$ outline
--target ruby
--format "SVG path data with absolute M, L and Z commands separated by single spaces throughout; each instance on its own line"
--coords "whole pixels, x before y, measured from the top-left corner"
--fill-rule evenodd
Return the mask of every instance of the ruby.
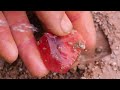
M 51 72 L 65 73 L 69 70 L 77 58 L 80 53 L 82 48 L 81 48 L 79 44 L 81 43 L 83 46 L 85 42 L 84 41 L 81 36 L 78 32 L 73 30 L 72 33 L 66 36 L 61 36 L 63 37 L 56 36 L 50 33 L 44 33 L 44 35 L 40 38 L 38 48 L 39 46 L 39 50 L 44 63 L 48 70 L 53 71 Z

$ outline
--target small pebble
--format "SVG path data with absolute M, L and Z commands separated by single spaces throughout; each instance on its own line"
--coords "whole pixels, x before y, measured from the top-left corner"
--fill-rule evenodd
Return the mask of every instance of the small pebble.
M 117 67 L 114 67 L 113 70 L 116 71 L 117 71 Z
M 111 64 L 112 66 L 116 66 L 117 63 L 116 62 L 112 62 Z
M 20 72 L 24 69 L 21 68 L 19 68 L 19 72 Z
M 100 63 L 97 61 L 94 63 L 97 65 Z
M 84 51 L 87 52 L 89 50 L 85 49 Z
M 84 44 L 81 44 L 79 45 L 81 49 L 85 49 L 86 48 Z
M 71 69 L 70 70 L 71 73 L 75 73 L 77 69 L 77 67 L 75 67 Z
M 119 48 L 119 46 L 116 46 L 116 50 L 120 49 Z
M 87 67 L 84 65 L 78 65 L 78 69 L 85 69 Z
M 98 19 L 96 19 L 97 24 L 99 22 L 101 21 Z
M 81 79 L 87 79 L 85 77 L 81 77 Z
M 98 54 L 102 52 L 103 48 L 101 47 L 99 47 L 95 49 L 96 53 L 98 53 Z
M 55 76 L 57 73 L 54 72 L 53 75 Z

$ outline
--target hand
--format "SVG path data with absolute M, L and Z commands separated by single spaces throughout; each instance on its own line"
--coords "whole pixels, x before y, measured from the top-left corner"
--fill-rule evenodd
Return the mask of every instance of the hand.
M 49 71 L 48 71 L 43 62 L 40 56 L 36 43 L 32 30 L 29 29 L 32 29 L 30 23 L 28 19 L 25 11 L 3 11 L 5 12 L 0 12 L 0 56 L 4 58 L 7 62 L 11 63 L 15 61 L 18 58 L 18 52 L 23 61 L 26 66 L 32 75 L 37 76 L 43 77 L 43 76 L 47 75 Z M 76 30 L 78 30 L 85 40 L 87 44 L 86 44 L 88 49 L 93 50 L 94 47 L 95 49 L 96 35 L 95 30 L 91 14 L 87 11 L 66 11 L 68 12 L 60 11 L 36 11 L 35 13 L 42 22 L 47 31 L 59 36 L 63 36 L 69 34 L 73 28 Z

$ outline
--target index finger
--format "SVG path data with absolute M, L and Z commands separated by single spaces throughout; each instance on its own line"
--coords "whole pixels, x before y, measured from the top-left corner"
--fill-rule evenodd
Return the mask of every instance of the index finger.
M 48 71 L 45 66 L 40 56 L 36 43 L 35 39 L 33 35 L 32 30 L 29 29 L 32 29 L 28 27 L 30 27 L 30 24 L 26 14 L 24 11 L 5 11 L 4 13 L 6 17 L 11 28 L 11 31 L 12 33 L 18 48 L 18 51 L 23 61 L 28 69 L 31 73 L 32 75 L 37 76 L 41 76 L 41 77 L 46 75 L 48 72 Z

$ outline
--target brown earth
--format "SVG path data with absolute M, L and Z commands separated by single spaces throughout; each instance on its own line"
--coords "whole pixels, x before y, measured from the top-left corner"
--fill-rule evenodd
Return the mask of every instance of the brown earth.
M 95 53 L 93 56 L 89 57 L 83 56 L 85 55 L 80 55 L 78 59 L 78 65 L 72 69 L 67 73 L 63 75 L 56 73 L 51 73 L 48 75 L 42 78 L 43 79 L 109 79 L 118 78 L 120 79 L 120 40 L 120 12 L 118 11 L 94 11 L 92 12 L 95 24 L 97 35 L 97 44 L 96 48 Z M 31 76 L 22 62 L 20 58 L 18 58 L 13 64 L 9 64 L 0 59 L 0 79 L 41 79 L 39 78 L 33 77 Z M 35 16 L 34 15 L 28 12 L 28 15 L 31 22 L 32 23 L 38 28 L 41 30 L 42 29 L 40 24 L 38 24 L 38 20 L 36 19 L 30 19 Z M 42 34 L 40 30 L 39 32 L 35 33 L 35 36 L 37 40 Z

